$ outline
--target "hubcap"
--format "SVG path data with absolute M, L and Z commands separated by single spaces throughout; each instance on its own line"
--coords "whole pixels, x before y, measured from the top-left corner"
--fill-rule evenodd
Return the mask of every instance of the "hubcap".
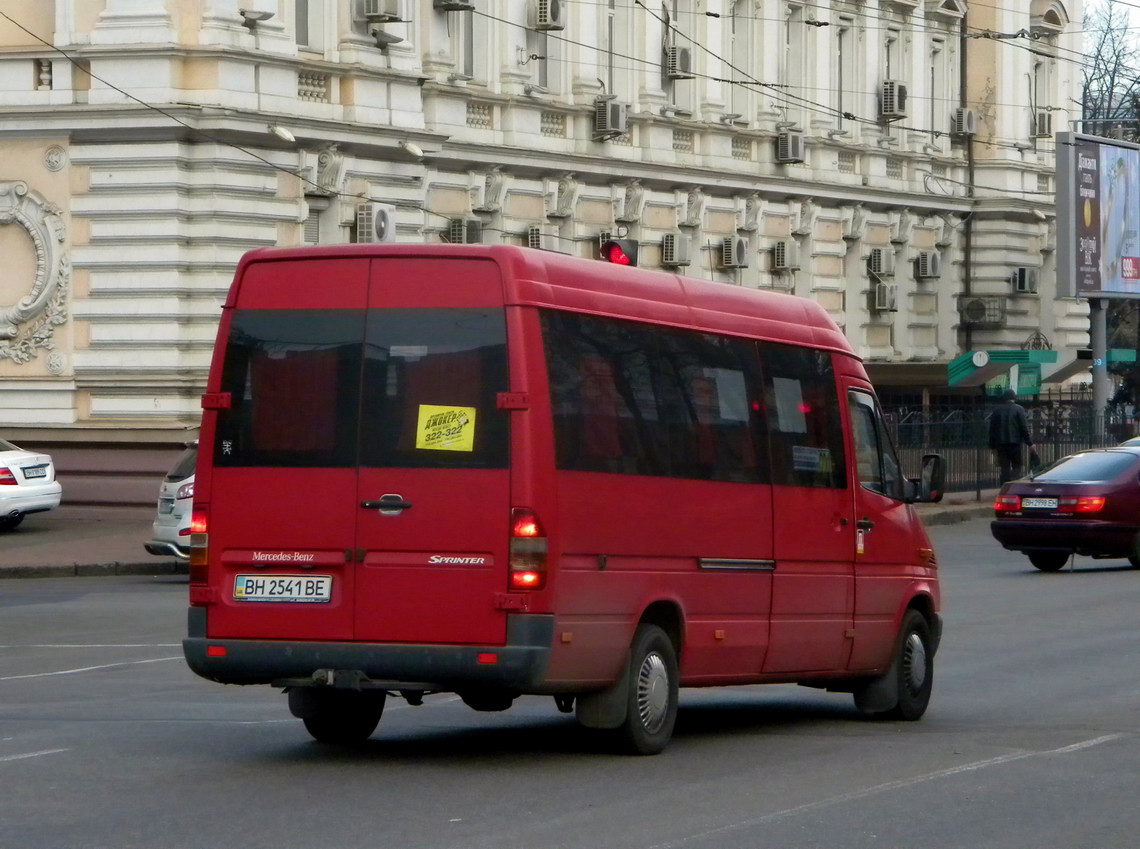
M 657 732 L 665 721 L 669 699 L 669 677 L 667 668 L 660 655 L 654 652 L 645 657 L 639 670 L 637 684 L 637 709 L 644 729 L 651 734 Z
M 904 644 L 903 661 L 903 681 L 911 693 L 918 693 L 922 688 L 927 675 L 926 648 L 924 642 L 918 634 L 913 632 L 908 635 Z

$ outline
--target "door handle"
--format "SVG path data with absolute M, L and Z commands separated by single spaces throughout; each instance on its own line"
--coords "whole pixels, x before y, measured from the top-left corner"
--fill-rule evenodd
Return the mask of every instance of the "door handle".
M 361 507 L 365 509 L 376 509 L 384 513 L 394 514 L 412 507 L 412 503 L 405 500 L 399 494 L 385 494 L 377 500 L 365 500 L 361 502 Z
M 873 529 L 875 523 L 871 520 L 866 518 L 856 520 L 856 527 L 860 530 L 869 531 Z

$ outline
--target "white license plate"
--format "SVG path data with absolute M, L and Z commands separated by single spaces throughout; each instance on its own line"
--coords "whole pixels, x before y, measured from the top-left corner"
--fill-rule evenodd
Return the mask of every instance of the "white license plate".
M 47 466 L 40 466 L 38 467 L 27 467 L 23 469 L 25 479 L 47 477 Z
M 237 601 L 262 602 L 320 603 L 325 603 L 331 601 L 332 576 L 314 575 L 245 574 L 235 575 L 233 598 Z
M 1022 508 L 1031 509 L 1035 508 L 1040 509 L 1056 509 L 1058 506 L 1058 498 L 1029 497 L 1027 498 L 1022 498 L 1021 504 Z
M 173 512 L 174 506 L 174 499 L 163 498 L 159 500 L 158 511 L 161 514 L 169 514 Z

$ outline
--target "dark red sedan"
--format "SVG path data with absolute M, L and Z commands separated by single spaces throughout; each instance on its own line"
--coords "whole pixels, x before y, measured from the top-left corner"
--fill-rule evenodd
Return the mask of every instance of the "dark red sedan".
M 1061 569 L 1073 553 L 1099 558 L 1127 558 L 1134 567 L 1140 568 L 1140 446 L 1085 450 L 1065 457 L 1038 473 L 1003 485 L 994 503 L 996 519 L 990 524 L 993 535 L 1005 548 L 1025 553 L 1036 568 L 1049 572 Z

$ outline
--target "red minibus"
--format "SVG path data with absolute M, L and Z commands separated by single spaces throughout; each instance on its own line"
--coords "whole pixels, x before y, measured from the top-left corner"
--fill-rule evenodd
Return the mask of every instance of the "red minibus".
M 912 503 L 941 498 L 942 459 L 928 454 L 920 478 L 904 478 L 865 371 L 842 333 L 819 305 L 806 299 L 512 246 L 379 244 L 256 250 L 243 257 L 224 307 L 205 396 L 191 540 L 189 634 L 183 649 L 193 671 L 215 682 L 279 686 L 313 738 L 330 744 L 360 741 L 373 733 L 389 695 L 418 705 L 427 693 L 453 692 L 475 710 L 504 711 L 521 694 L 546 694 L 587 728 L 607 729 L 624 750 L 659 753 L 672 735 L 680 687 L 788 682 L 852 694 L 863 713 L 913 720 L 926 710 L 941 627 L 936 557 Z

